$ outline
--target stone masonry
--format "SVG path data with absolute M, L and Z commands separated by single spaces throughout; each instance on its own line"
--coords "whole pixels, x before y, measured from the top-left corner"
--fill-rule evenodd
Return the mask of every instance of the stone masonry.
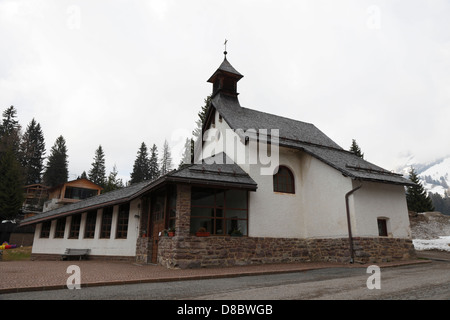
M 345 263 L 350 262 L 349 238 L 329 239 L 312 239 L 276 238 L 215 236 L 207 237 L 186 236 L 188 237 L 176 236 L 174 237 L 165 237 L 160 240 L 158 252 L 158 263 L 169 268 L 223 267 L 228 266 L 273 263 L 308 262 L 340 262 Z M 354 255 L 356 263 L 372 263 L 411 259 L 415 257 L 415 251 L 411 240 L 407 239 L 383 238 L 354 238 Z
M 218 236 L 198 237 L 190 234 L 190 185 L 177 185 L 177 191 L 175 237 L 160 237 L 158 248 L 158 263 L 169 268 L 186 268 L 219 267 L 256 264 L 302 262 L 350 262 L 350 247 L 348 238 L 321 239 L 247 237 Z M 410 239 L 401 239 L 385 237 L 363 238 L 357 237 L 353 239 L 354 257 L 354 263 L 372 263 L 411 259 L 415 257 L 414 247 Z M 137 259 L 142 261 L 148 251 L 146 238 L 138 240 Z

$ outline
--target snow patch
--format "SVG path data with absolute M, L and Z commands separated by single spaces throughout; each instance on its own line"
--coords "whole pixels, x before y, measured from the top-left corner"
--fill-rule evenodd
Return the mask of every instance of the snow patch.
M 415 249 L 419 251 L 428 250 L 438 250 L 450 252 L 450 217 L 437 212 L 414 213 L 410 212 L 409 215 L 411 225 L 412 239 Z
M 415 239 L 413 240 L 413 244 L 416 250 L 420 251 L 425 250 L 437 250 L 446 251 L 450 252 L 450 236 L 442 236 L 437 239 L 426 240 L 422 239 Z

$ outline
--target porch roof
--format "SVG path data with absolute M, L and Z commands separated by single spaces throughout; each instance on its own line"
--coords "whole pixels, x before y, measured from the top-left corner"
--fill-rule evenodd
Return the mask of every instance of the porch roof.
M 166 183 L 182 183 L 202 185 L 244 189 L 255 191 L 257 187 L 256 182 L 244 171 L 236 164 L 231 161 L 225 154 L 220 154 L 213 157 L 209 158 L 198 164 L 192 164 L 186 165 L 177 170 L 174 170 L 154 180 L 137 183 L 130 186 L 88 198 L 78 202 L 69 204 L 53 210 L 41 213 L 25 219 L 21 222 L 20 226 L 30 225 L 58 218 L 127 202 L 132 200 Z

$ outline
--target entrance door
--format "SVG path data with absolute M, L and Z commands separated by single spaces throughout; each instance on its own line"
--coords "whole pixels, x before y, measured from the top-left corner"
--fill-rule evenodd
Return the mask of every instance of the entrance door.
M 160 233 L 164 230 L 165 226 L 165 195 L 156 195 L 153 201 L 151 217 L 151 232 L 150 234 L 152 238 L 152 250 L 151 263 L 157 263 L 158 248 L 158 244 Z

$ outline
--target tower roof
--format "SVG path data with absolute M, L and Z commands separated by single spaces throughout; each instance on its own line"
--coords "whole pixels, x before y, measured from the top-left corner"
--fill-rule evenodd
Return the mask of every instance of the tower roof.
M 208 80 L 208 82 L 209 82 L 213 83 L 218 74 L 222 73 L 232 77 L 236 79 L 237 81 L 243 77 L 243 75 L 236 70 L 229 62 L 226 58 L 226 54 L 224 58 L 224 59 L 220 66 Z

